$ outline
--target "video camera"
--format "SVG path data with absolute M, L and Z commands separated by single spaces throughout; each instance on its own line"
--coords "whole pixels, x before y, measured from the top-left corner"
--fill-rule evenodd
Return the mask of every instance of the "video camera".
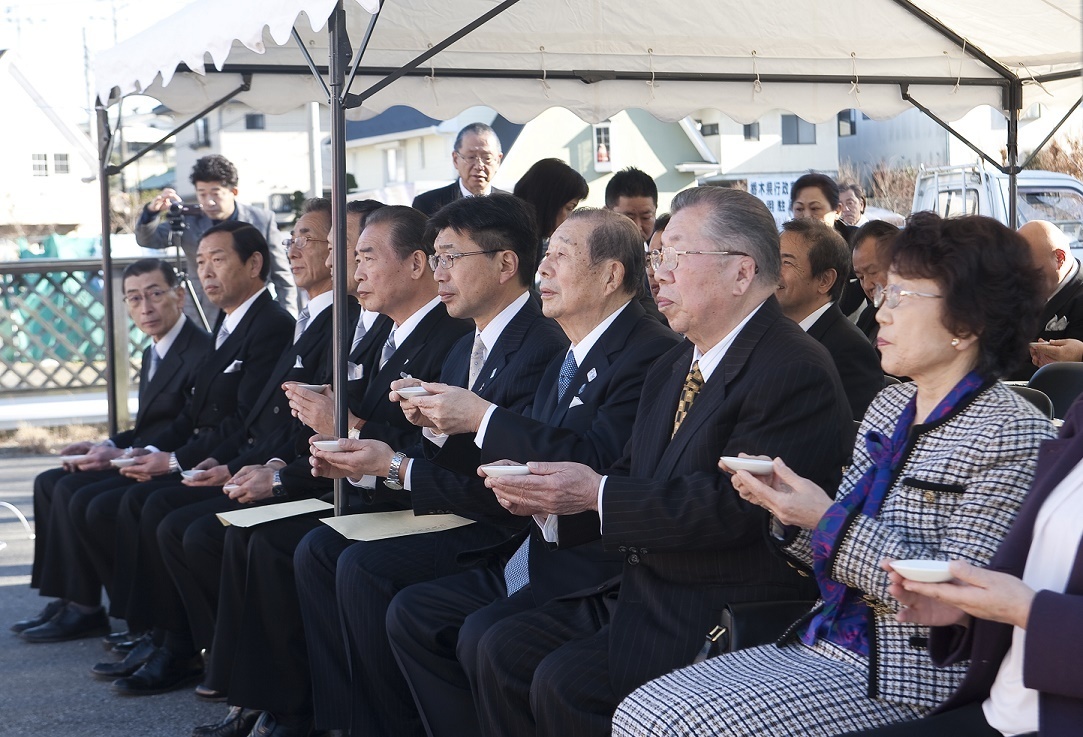
M 175 232 L 182 232 L 188 227 L 184 220 L 184 216 L 198 214 L 203 210 L 200 204 L 172 203 L 169 208 L 167 217 L 170 223 L 170 229 Z

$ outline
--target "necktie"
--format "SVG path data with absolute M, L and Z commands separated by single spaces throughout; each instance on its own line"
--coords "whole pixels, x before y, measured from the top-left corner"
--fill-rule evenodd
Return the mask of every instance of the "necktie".
M 388 338 L 382 350 L 380 364 L 381 370 L 396 350 L 396 346 L 394 336 L 394 329 L 389 334 Z
M 573 350 L 569 350 L 559 372 L 558 381 L 558 390 L 557 401 L 560 401 L 569 387 L 572 379 L 578 369 Z
M 365 327 L 363 319 L 359 316 L 354 334 L 349 353 L 352 356 L 357 349 L 360 343 L 363 339 L 367 331 Z
M 509 560 L 505 567 L 504 574 L 508 596 L 511 596 L 529 583 L 529 555 L 530 537 L 528 536 Z
M 223 322 L 218 331 L 216 338 L 216 350 L 220 348 L 229 336 L 230 332 L 227 328 L 225 322 Z
M 294 335 L 294 343 L 297 342 L 307 326 L 310 318 L 310 313 L 307 306 L 301 309 L 297 317 Z
M 152 345 L 151 350 L 151 364 L 148 373 L 148 381 L 153 379 L 157 371 L 162 360 L 156 349 Z
M 684 383 L 675 415 L 673 429 L 671 436 L 675 435 L 688 413 L 704 382 L 703 377 L 699 369 L 698 361 L 694 361 Z
M 470 358 L 469 375 L 467 387 L 469 390 L 473 387 L 479 375 L 487 357 L 487 350 L 481 338 L 480 333 L 478 333 L 475 338 Z

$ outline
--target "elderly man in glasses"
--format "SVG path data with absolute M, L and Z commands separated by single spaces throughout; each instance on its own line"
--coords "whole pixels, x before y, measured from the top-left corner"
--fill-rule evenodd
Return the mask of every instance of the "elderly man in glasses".
M 449 185 L 417 195 L 412 203 L 413 207 L 430 216 L 451 202 L 466 197 L 486 196 L 496 192 L 507 194 L 492 187 L 491 183 L 499 168 L 503 155 L 499 139 L 491 127 L 482 123 L 473 123 L 461 129 L 455 140 L 452 161 L 458 175 L 457 179 Z
M 515 514 L 558 517 L 546 538 L 561 549 L 601 537 L 603 548 L 624 555 L 622 575 L 610 584 L 565 597 L 494 624 L 479 642 L 476 662 L 481 735 L 607 735 L 617 703 L 639 684 L 691 662 L 728 602 L 805 598 L 811 593 L 803 579 L 772 552 L 768 539 L 768 516 L 742 500 L 717 465 L 719 455 L 762 454 L 784 457 L 826 483 L 837 483 L 854 433 L 850 410 L 835 367 L 825 349 L 784 316 L 775 296 L 780 278 L 779 240 L 773 217 L 756 197 L 734 190 L 703 186 L 678 193 L 672 204 L 673 216 L 662 237 L 663 249 L 652 254 L 659 286 L 658 305 L 672 327 L 688 339 L 651 365 L 625 455 L 602 474 L 577 463 L 530 463 L 531 475 L 486 479 L 502 504 Z M 590 528 L 565 523 L 584 511 L 597 511 L 601 524 Z

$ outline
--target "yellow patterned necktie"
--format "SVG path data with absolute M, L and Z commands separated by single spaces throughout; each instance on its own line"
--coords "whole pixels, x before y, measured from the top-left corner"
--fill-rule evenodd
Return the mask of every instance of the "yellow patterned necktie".
M 688 413 L 693 402 L 704 384 L 704 380 L 698 365 L 698 361 L 694 361 L 684 383 L 675 415 L 671 438 L 675 435 Z

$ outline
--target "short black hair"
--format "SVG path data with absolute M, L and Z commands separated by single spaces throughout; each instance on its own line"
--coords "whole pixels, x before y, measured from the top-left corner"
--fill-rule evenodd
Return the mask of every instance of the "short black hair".
M 664 232 L 669 223 L 672 216 L 670 213 L 664 213 L 656 218 L 652 236 L 660 232 Z
M 170 288 L 176 287 L 178 283 L 178 277 L 173 267 L 167 262 L 161 259 L 152 257 L 140 259 L 130 264 L 124 268 L 122 275 L 122 285 L 127 278 L 138 276 L 156 271 L 160 271 L 166 284 Z
M 346 202 L 346 210 L 347 214 L 361 214 L 361 218 L 362 228 L 367 223 L 367 219 L 370 214 L 385 206 L 385 204 L 376 200 L 370 199 L 354 200 Z
M 617 205 L 620 197 L 649 197 L 657 208 L 658 200 L 658 192 L 656 183 L 648 174 L 634 167 L 628 167 L 613 175 L 607 185 L 605 193 L 605 202 L 606 208 L 611 209 Z
M 426 228 L 425 241 L 431 254 L 439 231 L 449 228 L 460 234 L 465 234 L 476 243 L 481 250 L 512 250 L 518 257 L 519 265 L 518 272 L 521 285 L 529 287 L 532 283 L 537 267 L 539 237 L 535 215 L 531 206 L 516 196 L 504 194 L 492 194 L 487 196 L 456 199 L 430 217 Z
M 234 249 L 242 263 L 246 263 L 256 252 L 262 256 L 262 264 L 259 275 L 262 280 L 266 282 L 270 267 L 270 256 L 268 242 L 260 231 L 251 224 L 237 220 L 225 220 L 213 226 L 202 234 L 201 241 L 209 235 L 220 232 L 228 232 L 231 236 Z
M 828 296 L 834 303 L 840 299 L 852 267 L 851 253 L 844 238 L 833 228 L 817 220 L 804 218 L 790 221 L 783 224 L 783 232 L 793 233 L 801 237 L 808 246 L 808 258 L 812 277 L 818 277 L 830 269 L 835 269 L 836 277 Z
M 858 228 L 852 237 L 850 244 L 851 252 L 867 239 L 871 238 L 875 240 L 877 248 L 886 245 L 900 233 L 900 228 L 886 221 L 880 220 L 871 220 Z
M 364 228 L 381 224 L 388 224 L 390 241 L 400 261 L 406 260 L 414 252 L 420 250 L 427 256 L 434 254 L 433 242 L 426 238 L 426 218 L 424 214 L 410 206 L 382 206 L 369 212 L 364 222 Z
M 977 372 L 985 379 L 999 378 L 1017 367 L 1022 357 L 1027 355 L 1027 345 L 1038 333 L 1039 315 L 1045 303 L 1040 272 L 1034 263 L 1026 243 L 1016 232 L 995 220 L 984 216 L 966 216 L 943 219 L 933 212 L 922 211 L 912 215 L 891 246 L 891 267 L 900 277 L 911 279 L 925 278 L 935 281 L 943 300 L 944 327 L 954 335 L 976 335 L 980 351 Z
M 594 208 L 580 208 L 569 216 L 568 221 L 579 220 L 588 221 L 593 227 L 587 243 L 592 267 L 606 260 L 614 260 L 622 265 L 624 272 L 621 288 L 624 293 L 630 296 L 638 295 L 645 276 L 645 255 L 643 247 L 642 233 L 632 220 L 609 210 Z
M 484 123 L 476 122 L 467 125 L 459 131 L 454 142 L 453 150 L 460 153 L 463 140 L 465 136 L 471 133 L 479 137 L 490 134 L 496 143 L 498 151 L 502 151 L 499 138 L 492 127 Z
M 315 197 L 307 199 L 303 202 L 301 210 L 302 215 L 313 213 L 322 213 L 327 215 L 330 220 L 332 213 L 332 204 L 330 199 L 321 197 Z
M 534 207 L 542 238 L 549 237 L 555 229 L 557 216 L 570 200 L 584 200 L 590 191 L 584 176 L 563 161 L 553 158 L 547 158 L 538 161 L 527 170 L 516 184 L 513 191 L 514 195 L 530 203 Z
M 238 173 L 234 164 L 220 154 L 212 154 L 198 159 L 194 165 L 190 177 L 190 181 L 194 185 L 200 182 L 220 182 L 230 188 L 238 187 Z
M 830 207 L 834 209 L 838 209 L 840 194 L 838 184 L 830 176 L 817 172 L 810 172 L 798 178 L 790 187 L 790 199 L 791 209 L 799 191 L 806 188 L 818 188 L 828 200 Z

